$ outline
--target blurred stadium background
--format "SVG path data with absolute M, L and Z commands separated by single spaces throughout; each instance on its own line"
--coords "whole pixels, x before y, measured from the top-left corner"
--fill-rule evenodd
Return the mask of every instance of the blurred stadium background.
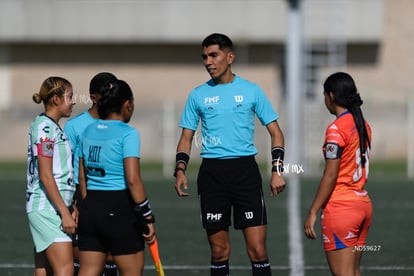
M 260 84 L 272 100 L 281 117 L 280 124 L 287 130 L 285 78 L 285 56 L 289 5 L 287 0 L 196 0 L 154 0 L 150 1 L 130 0 L 84 0 L 1 0 L 0 5 L 0 126 L 4 130 L 0 138 L 0 160 L 19 160 L 25 157 L 26 134 L 29 122 L 42 108 L 31 100 L 32 94 L 38 91 L 42 80 L 51 75 L 65 76 L 73 83 L 77 102 L 73 116 L 88 107 L 88 84 L 92 76 L 100 71 L 110 71 L 131 84 L 136 95 L 136 113 L 132 122 L 141 132 L 143 143 L 143 159 L 157 160 L 166 155 L 172 160 L 179 131 L 177 122 L 186 97 L 191 89 L 209 78 L 199 58 L 201 40 L 213 31 L 227 33 L 237 46 L 237 59 L 233 71 Z M 305 167 L 305 172 L 312 173 L 321 159 L 320 146 L 325 126 L 332 118 L 325 110 L 322 99 L 322 83 L 329 73 L 339 70 L 345 70 L 354 76 L 365 104 L 363 108 L 375 131 L 372 158 L 379 160 L 407 160 L 413 144 L 413 118 L 408 116 L 414 98 L 412 80 L 414 69 L 414 30 L 410 24 L 414 8 L 414 1 L 408 0 L 302 0 L 303 43 L 302 64 L 301 113 L 302 155 L 300 161 Z M 267 143 L 260 142 L 267 134 L 257 131 L 261 154 L 258 158 L 267 158 Z
M 286 93 L 286 41 L 288 29 L 289 0 L 283 0 L 35 0 L 0 0 L 0 129 L 0 160 L 1 164 L 25 162 L 27 134 L 30 121 L 44 108 L 32 102 L 32 94 L 38 91 L 42 80 L 51 75 L 64 76 L 73 83 L 77 104 L 72 115 L 76 115 L 89 107 L 89 80 L 99 71 L 110 71 L 128 82 L 135 92 L 136 110 L 131 124 L 140 130 L 142 141 L 142 163 L 165 164 L 158 167 L 170 179 L 179 131 L 178 120 L 187 95 L 192 88 L 208 79 L 200 58 L 200 43 L 205 36 L 213 32 L 229 34 L 236 46 L 236 60 L 234 72 L 261 85 L 270 98 L 281 117 L 279 121 L 285 133 L 288 128 Z M 385 176 L 396 171 L 409 184 L 414 176 L 414 90 L 412 79 L 414 71 L 414 30 L 411 20 L 414 9 L 414 0 L 301 0 L 301 49 L 300 104 L 297 111 L 300 115 L 299 159 L 291 161 L 305 169 L 301 176 L 310 178 L 320 176 L 322 163 L 321 146 L 326 125 L 332 118 L 325 109 L 322 97 L 322 83 L 330 73 L 340 70 L 347 71 L 354 77 L 364 102 L 363 110 L 373 129 L 372 161 L 377 163 L 376 173 Z M 265 128 L 258 128 L 256 135 L 259 150 L 258 161 L 265 163 L 268 159 L 268 138 Z M 198 143 L 191 154 L 193 164 L 198 162 Z M 4 176 L 8 166 L 1 171 L 0 181 L 9 181 L 11 176 Z M 412 204 L 407 203 L 404 208 L 412 211 Z M 3 221 L 0 232 L 6 228 L 7 223 Z

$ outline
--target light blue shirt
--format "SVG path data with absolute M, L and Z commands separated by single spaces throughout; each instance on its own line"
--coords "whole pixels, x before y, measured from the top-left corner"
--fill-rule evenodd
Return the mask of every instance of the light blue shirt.
M 202 145 L 200 154 L 202 158 L 234 158 L 254 155 L 258 152 L 254 144 L 254 120 L 256 115 L 260 121 L 264 126 L 278 119 L 278 115 L 274 110 L 270 102 L 261 88 L 256 84 L 246 80 L 236 75 L 233 82 L 225 84 L 215 84 L 213 80 L 207 82 L 191 91 L 184 108 L 179 125 L 181 128 L 185 128 L 196 131 L 198 127 L 199 121 L 201 121 L 201 136 L 196 132 L 194 139 L 196 143 Z
M 74 155 L 73 159 L 74 175 L 74 180 L 75 184 L 79 184 L 78 178 L 79 172 L 79 164 L 80 146 L 81 138 L 86 127 L 98 119 L 93 118 L 88 111 L 84 111 L 84 112 L 72 118 L 67 121 L 64 127 L 64 131 L 70 142 L 73 150 Z
M 118 120 L 97 120 L 96 122 L 88 126 L 83 134 L 81 142 L 81 156 L 83 159 L 87 176 L 87 190 L 116 191 L 128 189 L 125 177 L 124 168 L 124 159 L 130 157 L 140 158 L 140 137 L 138 131 L 134 128 L 125 123 Z

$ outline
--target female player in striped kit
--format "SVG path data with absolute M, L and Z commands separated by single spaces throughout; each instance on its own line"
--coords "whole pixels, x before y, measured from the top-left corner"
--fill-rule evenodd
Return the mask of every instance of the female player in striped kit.
M 46 111 L 37 116 L 32 123 L 30 128 L 28 146 L 28 156 L 26 201 L 26 208 L 31 232 L 35 246 L 35 275 L 44 275 L 52 272 L 48 271 L 49 263 L 55 275 L 60 276 L 73 276 L 72 242 L 70 234 L 75 232 L 77 220 L 76 216 L 71 214 L 69 208 L 72 204 L 72 200 L 75 189 L 73 182 L 72 151 L 68 140 L 58 123 L 61 117 L 70 117 L 74 103 L 72 86 L 69 81 L 60 77 L 49 77 L 42 83 L 39 93 L 33 94 L 33 100 L 38 104 L 43 102 Z
M 304 226 L 305 235 L 311 239 L 316 239 L 314 225 L 317 219 L 317 212 L 322 209 L 321 221 L 322 231 L 322 239 L 330 269 L 333 275 L 360 275 L 360 262 L 362 255 L 362 250 L 358 250 L 364 247 L 372 218 L 372 205 L 367 192 L 364 188 L 368 178 L 371 131 L 370 127 L 364 119 L 361 109 L 362 101 L 352 78 L 348 73 L 338 72 L 328 77 L 324 84 L 324 90 L 325 104 L 329 112 L 337 117 L 327 128 L 324 141 L 323 151 L 326 162 L 324 172 Z

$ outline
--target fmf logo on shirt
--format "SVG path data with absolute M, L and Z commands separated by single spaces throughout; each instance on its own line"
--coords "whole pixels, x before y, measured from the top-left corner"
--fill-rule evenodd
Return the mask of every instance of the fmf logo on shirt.
M 204 102 L 206 105 L 217 104 L 219 103 L 219 96 L 216 96 L 212 97 L 208 97 L 204 98 Z

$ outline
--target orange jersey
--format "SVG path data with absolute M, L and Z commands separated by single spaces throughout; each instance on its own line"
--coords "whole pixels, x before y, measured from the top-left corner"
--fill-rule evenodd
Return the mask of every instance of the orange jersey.
M 352 114 L 348 111 L 338 116 L 338 118 L 327 127 L 323 149 L 325 159 L 341 159 L 336 185 L 332 194 L 329 200 L 351 200 L 355 199 L 369 201 L 368 195 L 364 188 L 365 183 L 367 182 L 369 169 L 369 149 L 367 149 L 365 154 L 366 160 L 365 166 L 362 166 L 361 155 L 359 143 L 359 138 L 356 126 Z M 365 122 L 369 138 L 371 142 L 371 127 Z

